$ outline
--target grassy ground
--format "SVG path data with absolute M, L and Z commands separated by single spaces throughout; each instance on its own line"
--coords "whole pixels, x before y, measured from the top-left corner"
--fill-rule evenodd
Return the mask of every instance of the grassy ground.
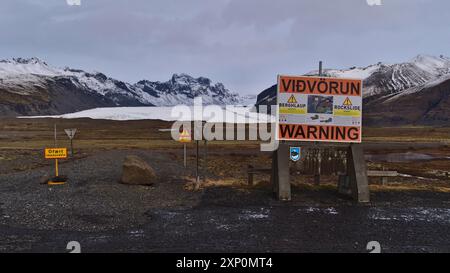
M 126 149 L 161 150 L 173 150 L 173 157 L 182 163 L 182 144 L 172 140 L 169 132 L 160 130 L 170 128 L 173 123 L 162 121 L 114 121 L 83 119 L 70 120 L 66 119 L 2 119 L 0 123 L 0 173 L 19 171 L 51 165 L 53 161 L 43 160 L 43 148 L 54 146 L 54 124 L 58 125 L 57 138 L 58 146 L 65 147 L 70 147 L 70 142 L 62 129 L 67 128 L 77 128 L 77 133 L 74 141 L 75 153 L 74 159 L 81 159 L 94 154 L 110 150 Z M 365 128 L 363 142 L 366 147 L 366 153 L 375 154 L 403 153 L 407 152 L 422 153 L 437 156 L 434 160 L 395 163 L 389 162 L 369 162 L 369 168 L 376 169 L 396 170 L 405 174 L 440 180 L 447 180 L 450 169 L 449 160 L 444 158 L 450 156 L 450 128 L 406 127 L 399 128 Z M 205 165 L 212 179 L 232 181 L 245 181 L 247 165 L 270 168 L 271 157 L 269 153 L 260 153 L 258 141 L 212 141 L 207 144 L 208 154 L 206 165 L 201 157 L 201 163 Z M 189 160 L 194 161 L 195 143 L 188 143 Z M 301 176 L 308 184 L 311 179 Z M 201 143 L 201 153 L 204 153 L 204 144 Z
M 371 180 L 371 204 L 355 205 L 353 201 L 336 194 L 336 176 L 322 176 L 320 185 L 314 185 L 312 176 L 301 175 L 292 170 L 292 202 L 284 203 L 273 198 L 269 174 L 255 175 L 255 186 L 247 186 L 247 165 L 264 168 L 271 167 L 271 154 L 260 152 L 258 142 L 217 141 L 208 143 L 208 154 L 206 159 L 201 145 L 200 173 L 206 178 L 198 189 L 194 183 L 196 158 L 194 144 L 188 144 L 188 166 L 184 170 L 182 145 L 172 140 L 169 133 L 158 130 L 170 128 L 171 123 L 159 121 L 135 121 L 123 122 L 90 120 L 10 119 L 0 121 L 0 252 L 64 252 L 67 242 L 75 240 L 80 241 L 84 252 L 291 252 L 366 252 L 366 243 L 375 240 L 380 241 L 384 252 L 448 252 L 450 217 L 450 179 L 444 174 L 450 170 L 449 157 L 448 128 L 365 128 L 364 145 L 366 154 L 383 156 L 392 153 L 414 153 L 432 155 L 439 159 L 405 162 L 368 161 L 369 169 L 396 170 L 409 176 L 392 178 L 386 186 L 376 179 Z M 77 128 L 74 157 L 60 162 L 61 172 L 69 177 L 68 183 L 61 186 L 41 185 L 39 180 L 53 171 L 53 161 L 43 159 L 43 148 L 53 146 L 53 126 L 56 121 L 58 130 L 58 146 L 69 147 L 69 142 L 63 131 L 64 128 Z M 152 187 L 124 185 L 120 183 L 123 159 L 130 154 L 140 156 L 154 168 L 159 179 Z

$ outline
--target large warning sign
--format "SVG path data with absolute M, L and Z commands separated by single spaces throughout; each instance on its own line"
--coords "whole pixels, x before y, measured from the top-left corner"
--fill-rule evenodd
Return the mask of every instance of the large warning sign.
M 278 75 L 277 114 L 277 119 L 278 123 L 276 136 L 278 140 L 301 141 L 348 142 L 361 142 L 362 111 L 362 81 L 357 79 L 350 79 L 315 77 L 285 76 Z

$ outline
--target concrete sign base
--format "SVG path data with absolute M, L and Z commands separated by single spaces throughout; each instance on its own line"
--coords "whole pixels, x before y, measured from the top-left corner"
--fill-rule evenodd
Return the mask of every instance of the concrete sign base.
M 273 152 L 272 169 L 272 177 L 271 175 L 273 186 L 273 190 L 275 195 L 278 199 L 283 201 L 287 201 L 291 200 L 291 188 L 290 184 L 289 161 L 289 145 L 280 142 L 278 150 Z
M 368 185 L 368 181 L 366 163 L 364 156 L 363 149 L 361 144 L 351 144 L 348 149 L 347 156 L 347 173 L 346 177 L 349 183 L 349 192 L 353 199 L 359 203 L 370 202 L 370 194 Z M 279 144 L 279 147 L 277 151 L 273 152 L 272 161 L 272 172 L 271 179 L 273 187 L 273 191 L 277 199 L 283 201 L 287 201 L 291 200 L 291 191 L 289 167 L 289 144 L 284 142 Z

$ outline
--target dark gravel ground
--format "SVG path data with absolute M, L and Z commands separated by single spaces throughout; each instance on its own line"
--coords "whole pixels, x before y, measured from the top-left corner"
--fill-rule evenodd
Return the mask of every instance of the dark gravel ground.
M 62 171 L 70 177 L 70 182 L 62 186 L 48 186 L 39 184 L 40 178 L 49 172 L 49 167 L 40 167 L 32 170 L 0 175 L 0 252 L 66 252 L 66 244 L 70 241 L 79 241 L 83 252 L 367 252 L 366 245 L 369 241 L 379 241 L 383 252 L 450 252 L 450 194 L 424 191 L 397 191 L 372 193 L 370 205 L 356 205 L 349 200 L 340 198 L 331 190 L 307 190 L 293 189 L 293 201 L 286 203 L 277 201 L 271 197 L 270 185 L 265 185 L 249 189 L 234 187 L 211 187 L 196 192 L 184 190 L 186 181 L 181 177 L 194 172 L 192 168 L 186 171 L 180 168 L 180 163 L 170 151 L 118 151 L 103 152 L 81 159 L 67 162 L 61 165 Z M 153 187 L 119 185 L 123 158 L 130 154 L 137 154 L 149 162 L 162 179 Z

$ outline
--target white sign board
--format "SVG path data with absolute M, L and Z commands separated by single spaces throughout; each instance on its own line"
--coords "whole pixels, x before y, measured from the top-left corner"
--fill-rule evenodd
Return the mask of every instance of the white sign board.
M 66 129 L 64 130 L 68 136 L 71 141 L 73 139 L 75 135 L 77 130 L 76 128 L 71 128 L 73 129 Z
M 277 131 L 276 136 L 278 140 L 297 141 L 349 142 L 352 143 L 357 143 L 361 142 L 362 128 L 362 80 L 350 79 L 319 77 L 278 76 L 277 111 Z

